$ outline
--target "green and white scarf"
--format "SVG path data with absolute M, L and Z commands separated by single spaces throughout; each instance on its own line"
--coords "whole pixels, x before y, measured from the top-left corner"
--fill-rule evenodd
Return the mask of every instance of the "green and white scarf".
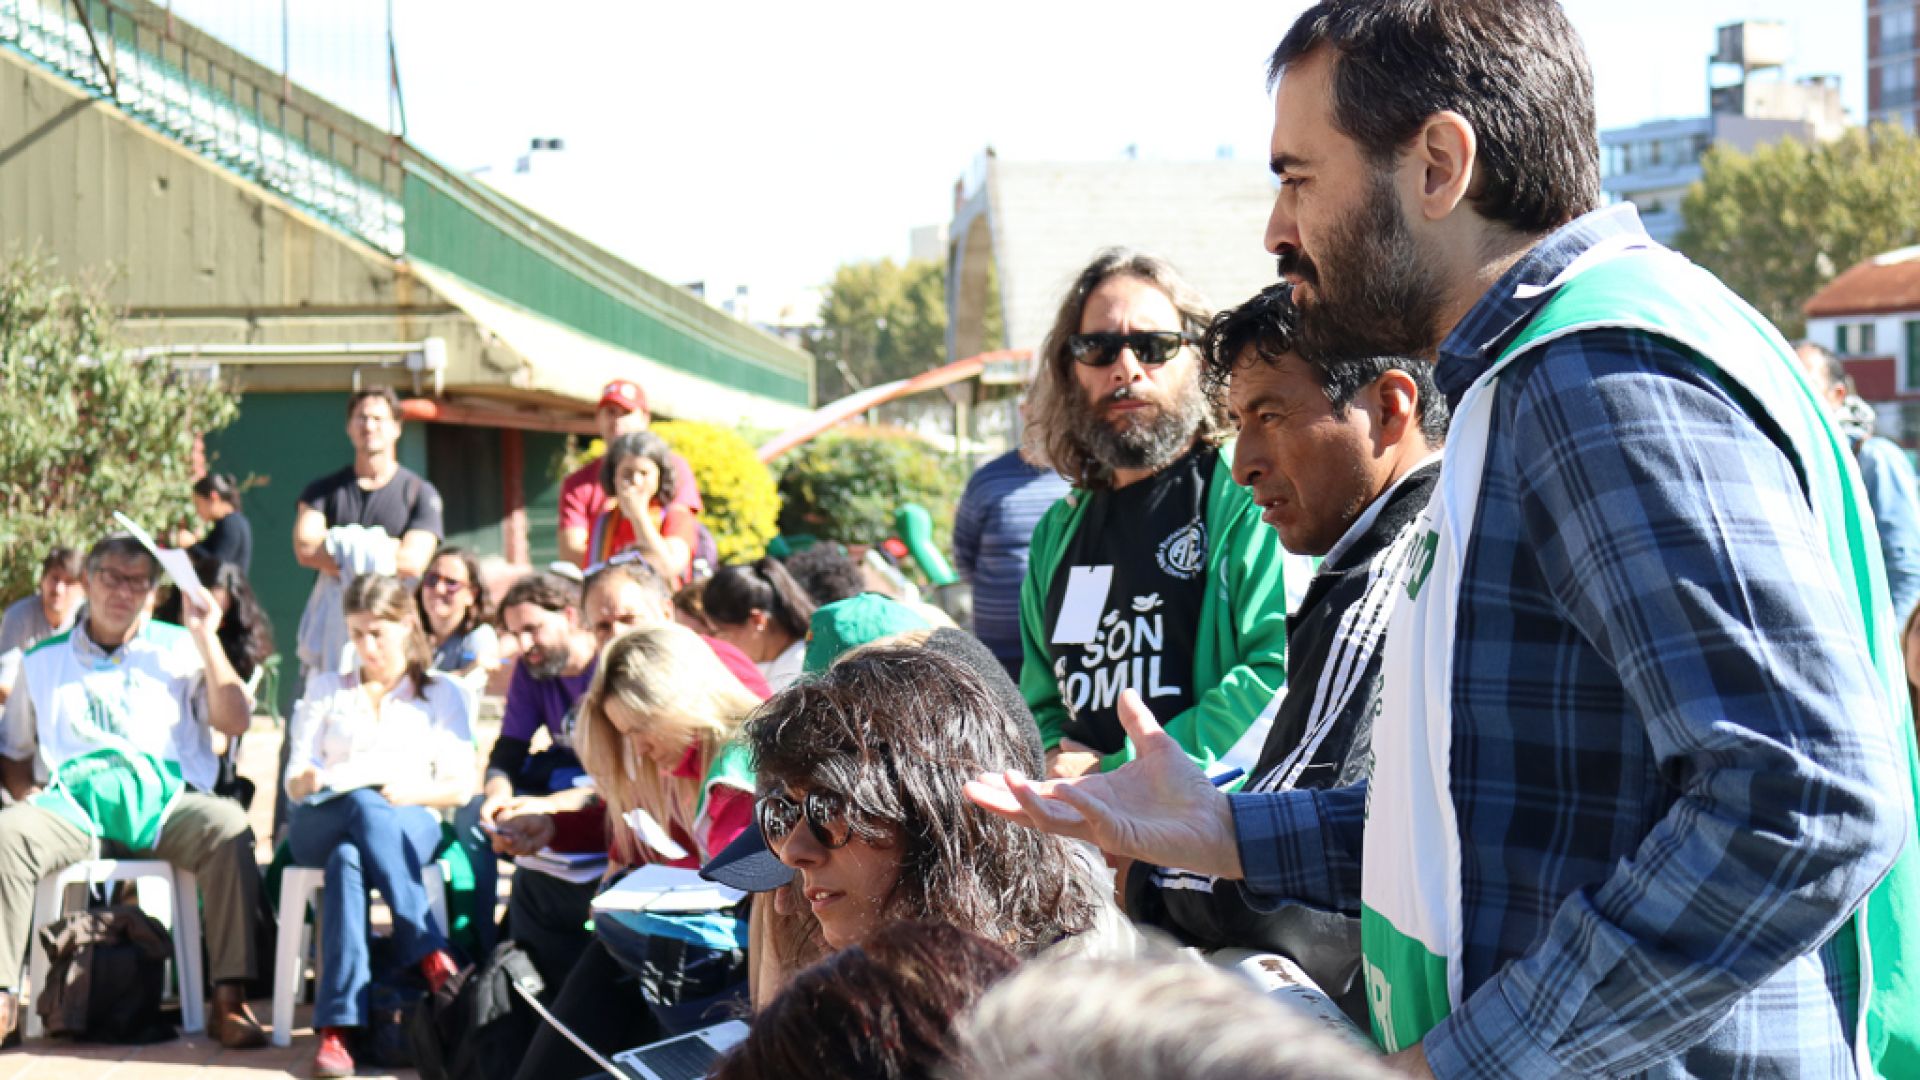
M 1495 390 L 1504 366 L 1551 341 L 1586 330 L 1627 327 L 1674 341 L 1786 436 L 1834 564 L 1854 587 L 1849 597 L 1898 730 L 1890 734 L 1903 762 L 1909 820 L 1920 795 L 1915 786 L 1915 743 L 1902 660 L 1875 529 L 1851 454 L 1805 383 L 1790 349 L 1771 325 L 1707 274 L 1666 249 L 1617 242 L 1595 248 L 1548 286 L 1558 290 L 1513 344 L 1468 390 L 1455 411 L 1437 490 L 1417 527 L 1419 559 L 1388 636 L 1383 707 L 1374 732 L 1375 759 L 1364 842 L 1362 938 L 1375 1038 L 1390 1051 L 1413 1045 L 1462 1001 L 1461 849 L 1450 781 L 1454 642 L 1463 564 L 1475 523 Z M 1920 1077 L 1920 853 L 1911 834 L 1899 859 L 1840 933 L 1841 950 L 1858 949 L 1861 1014 L 1855 1054 L 1863 1075 Z

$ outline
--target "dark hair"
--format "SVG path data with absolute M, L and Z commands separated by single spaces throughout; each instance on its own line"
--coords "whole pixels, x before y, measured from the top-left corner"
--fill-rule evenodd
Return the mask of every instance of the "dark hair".
M 1113 471 L 1097 459 L 1078 433 L 1075 420 L 1087 407 L 1069 350 L 1070 338 L 1078 333 L 1089 297 L 1111 278 L 1130 277 L 1154 287 L 1166 295 L 1180 316 L 1182 332 L 1198 337 L 1211 314 L 1208 304 L 1168 261 L 1149 254 L 1117 247 L 1101 250 L 1079 274 L 1063 298 L 1053 324 L 1043 342 L 1028 396 L 1022 451 L 1031 460 L 1043 463 L 1076 486 L 1097 489 L 1111 487 Z M 1209 403 L 1199 427 L 1198 437 L 1216 445 L 1229 434 L 1223 414 Z
M 432 650 L 407 588 L 395 577 L 377 574 L 363 574 L 353 579 L 344 591 L 341 604 L 346 615 L 365 613 L 380 619 L 400 623 L 409 629 L 406 651 L 407 673 L 417 694 L 423 694 L 431 681 Z
M 1377 167 L 1393 162 L 1435 112 L 1453 111 L 1467 120 L 1477 137 L 1475 209 L 1484 217 L 1531 235 L 1548 232 L 1601 204 L 1599 150 L 1591 71 L 1580 37 L 1557 0 L 1322 0 L 1299 16 L 1269 60 L 1270 88 L 1286 68 L 1324 46 L 1332 47 L 1332 124 L 1356 142 Z
M 457 558 L 462 562 L 472 587 L 472 602 L 453 633 L 465 635 L 490 618 L 490 596 L 481 575 L 476 555 L 471 550 L 458 546 L 449 545 L 438 548 L 427 564 L 430 569 L 433 562 L 446 557 Z M 432 624 L 424 607 L 424 587 L 416 592 L 417 612 L 421 628 L 432 640 Z
M 831 541 L 822 541 L 783 560 L 784 566 L 818 606 L 822 606 L 863 594 L 868 591 L 864 573 L 859 565 L 842 545 Z
M 992 987 L 1014 972 L 1020 961 L 1002 947 L 949 925 L 929 922 L 896 923 L 796 974 L 774 999 L 756 1013 L 749 1036 L 729 1053 L 712 1075 L 718 1080 L 747 1080 L 751 1078 L 844 1076 L 889 1080 L 932 1080 L 956 1054 L 956 1023 Z
M 229 596 L 217 634 L 223 651 L 242 682 L 251 678 L 255 670 L 273 654 L 275 647 L 270 620 L 261 606 L 244 572 L 236 565 L 224 562 L 203 552 L 189 550 L 189 558 L 197 576 L 207 588 L 224 588 Z M 183 622 L 184 602 L 177 588 L 172 588 L 156 606 L 154 616 L 157 620 L 178 624 Z
M 601 463 L 599 478 L 601 489 L 609 495 L 614 494 L 614 482 L 618 468 L 627 458 L 643 457 L 653 461 L 657 466 L 659 478 L 655 500 L 664 506 L 671 503 L 676 493 L 677 479 L 673 466 L 671 450 L 663 439 L 649 431 L 641 431 L 618 436 L 607 448 Z
M 1281 283 L 1269 286 L 1238 307 L 1219 312 L 1202 337 L 1203 384 L 1210 397 L 1221 402 L 1235 370 L 1252 362 L 1274 363 L 1286 355 L 1296 355 L 1311 372 L 1335 409 L 1346 409 L 1360 391 L 1394 369 L 1407 374 L 1416 386 L 1418 429 L 1433 447 L 1443 443 L 1449 422 L 1447 406 L 1434 381 L 1432 363 L 1421 358 L 1394 356 L 1354 357 L 1313 356 L 1300 351 L 1297 330 L 1298 313 L 1290 298 L 1291 286 Z
M 140 540 L 127 533 L 112 533 L 96 542 L 87 552 L 84 562 L 86 572 L 91 573 L 98 570 L 103 562 L 109 558 L 118 560 L 137 559 L 147 564 L 149 576 L 157 579 L 162 569 L 157 559 Z
M 507 609 L 529 602 L 551 612 L 559 612 L 571 607 L 577 608 L 580 603 L 580 592 L 576 585 L 552 573 L 537 571 L 526 575 L 511 585 L 499 604 L 498 615 L 503 618 Z
M 754 610 L 766 611 L 776 624 L 797 640 L 807 638 L 816 603 L 777 559 L 764 557 L 750 564 L 722 566 L 707 582 L 702 592 L 702 609 L 709 620 L 717 624 L 738 625 L 748 622 Z
M 84 570 L 82 555 L 74 548 L 62 544 L 50 549 L 41 564 L 41 577 L 59 570 L 67 578 L 80 578 Z
M 1043 765 L 1025 728 L 1033 721 L 1006 708 L 963 663 L 924 648 L 869 648 L 836 664 L 819 677 L 797 683 L 768 701 L 747 724 L 745 735 L 763 791 L 782 785 L 834 792 L 846 800 L 849 826 L 864 841 L 900 847 L 901 869 L 886 909 L 897 919 L 934 919 L 986 937 L 1024 957 L 1092 925 L 1096 901 L 1089 878 L 1078 870 L 1069 842 L 969 808 L 962 786 L 982 773 L 1016 769 L 1039 776 Z
M 350 394 L 347 404 L 347 416 L 351 418 L 361 403 L 369 399 L 381 399 L 388 404 L 391 416 L 397 424 L 403 422 L 401 403 L 395 390 L 387 386 L 378 386 L 357 390 Z
M 191 489 L 193 494 L 202 497 L 218 497 L 237 508 L 240 502 L 239 490 L 232 475 L 209 472 L 196 480 Z

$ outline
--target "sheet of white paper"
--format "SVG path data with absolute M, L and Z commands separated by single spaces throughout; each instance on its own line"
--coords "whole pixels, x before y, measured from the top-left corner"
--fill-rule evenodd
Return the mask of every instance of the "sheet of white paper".
M 645 846 L 669 861 L 676 861 L 687 857 L 687 851 L 673 839 L 669 831 L 643 809 L 636 807 L 628 812 L 625 818 L 626 822 Z
M 1052 637 L 1052 644 L 1085 644 L 1095 640 L 1110 589 L 1114 568 L 1110 565 L 1072 567 Z
M 180 549 L 163 549 L 158 546 L 153 537 L 123 513 L 115 512 L 114 516 L 117 523 L 131 534 L 156 557 L 162 569 L 184 594 L 194 596 L 201 604 L 210 604 L 212 599 L 194 572 L 188 552 Z
M 599 911 L 710 911 L 727 907 L 737 902 L 744 894 L 737 890 L 700 878 L 696 870 L 651 864 L 636 869 L 611 886 L 592 901 L 592 909 Z

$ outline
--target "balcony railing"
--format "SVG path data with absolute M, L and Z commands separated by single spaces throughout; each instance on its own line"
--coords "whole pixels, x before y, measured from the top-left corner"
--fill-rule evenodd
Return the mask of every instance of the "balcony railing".
M 388 253 L 398 255 L 404 251 L 403 166 L 393 146 L 375 147 L 288 99 L 279 87 L 266 87 L 230 65 L 224 66 L 105 0 L 87 0 L 84 24 L 72 5 L 53 0 L 0 0 L 0 44 L 71 80 L 149 126 Z

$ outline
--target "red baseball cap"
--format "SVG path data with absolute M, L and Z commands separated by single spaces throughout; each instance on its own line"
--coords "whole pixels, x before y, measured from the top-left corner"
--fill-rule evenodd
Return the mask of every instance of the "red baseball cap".
M 633 381 L 622 379 L 615 379 L 606 384 L 598 406 L 613 406 L 629 413 L 636 411 L 649 411 L 644 391 Z

